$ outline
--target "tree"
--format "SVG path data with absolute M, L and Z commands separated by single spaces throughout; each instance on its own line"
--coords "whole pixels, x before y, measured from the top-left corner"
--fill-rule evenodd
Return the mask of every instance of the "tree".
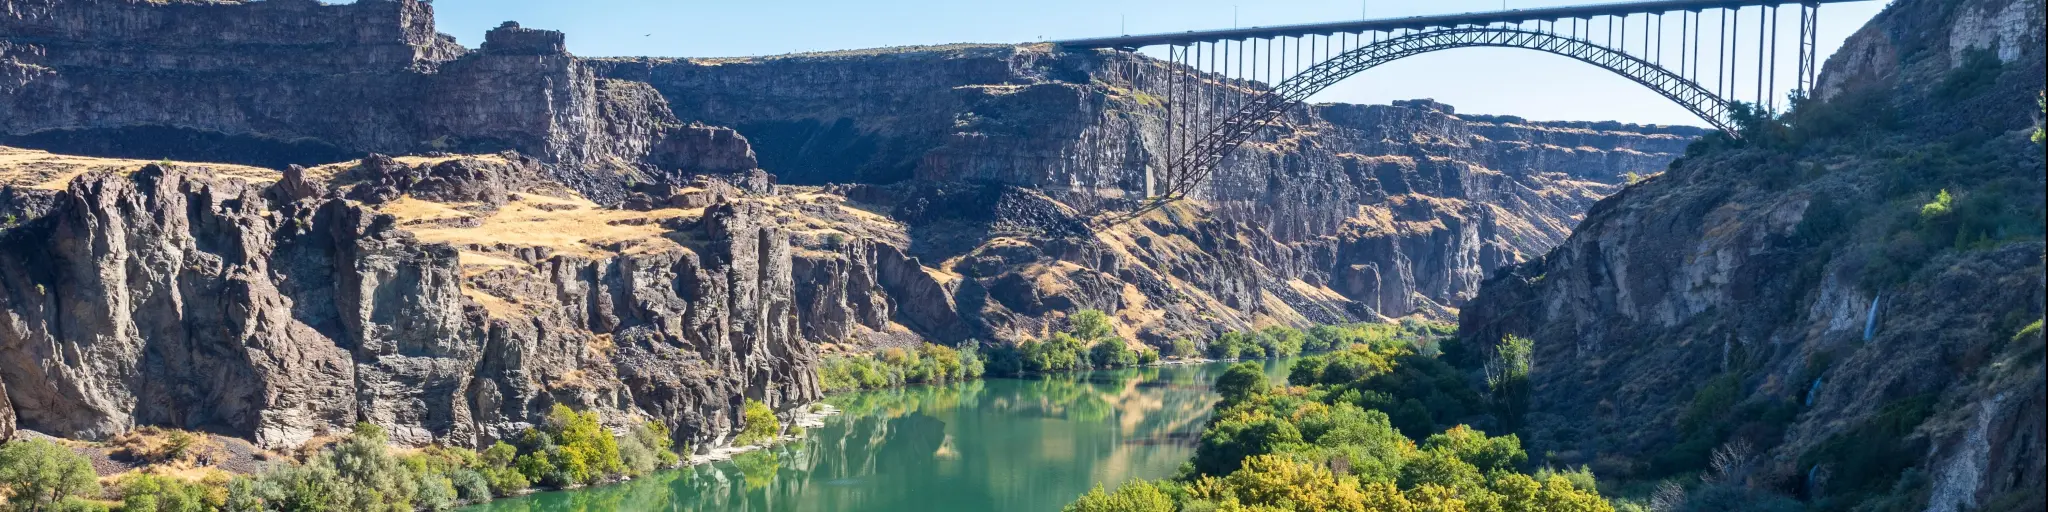
M 16 509 L 37 512 L 46 510 L 69 497 L 95 496 L 101 489 L 88 459 L 52 441 L 41 439 L 34 440 L 11 442 L 0 448 L 0 485 L 10 490 L 6 502 Z
M 1423 450 L 1443 450 L 1474 466 L 1482 473 L 1497 471 L 1511 471 L 1527 461 L 1527 455 L 1521 447 L 1518 437 L 1512 434 L 1498 437 L 1488 437 L 1485 433 L 1464 425 L 1460 425 L 1431 436 L 1422 445 Z
M 1071 320 L 1074 336 L 1084 342 L 1095 342 L 1111 336 L 1113 332 L 1107 315 L 1101 311 L 1091 309 L 1080 311 L 1073 316 Z
M 611 433 L 600 424 L 595 410 L 577 413 L 558 403 L 551 411 L 547 424 L 555 434 L 556 443 L 561 447 L 560 456 L 555 462 L 559 470 L 566 470 L 573 481 L 586 484 L 595 483 L 609 477 L 623 474 L 627 471 L 623 465 L 616 440 Z
M 1508 432 L 1521 428 L 1521 418 L 1527 407 L 1532 343 L 1529 339 L 1507 334 L 1497 346 L 1495 357 L 1485 365 L 1487 384 L 1495 404 L 1495 412 Z
M 1281 447 L 1302 442 L 1301 433 L 1293 424 L 1283 419 L 1260 412 L 1232 416 L 1216 423 L 1203 433 L 1192 463 L 1197 472 L 1208 475 L 1225 475 L 1237 471 L 1248 457 L 1274 453 Z
M 1307 341 L 1307 336 L 1300 331 L 1289 327 L 1275 325 L 1260 331 L 1260 339 L 1265 345 L 1267 354 L 1272 357 L 1291 357 L 1301 353 Z
M 1262 366 L 1252 361 L 1231 366 L 1217 380 L 1215 387 L 1226 405 L 1240 402 L 1254 395 L 1265 393 L 1269 385 Z
M 1094 346 L 1090 348 L 1090 358 L 1094 366 L 1098 368 L 1117 368 L 1133 366 L 1138 363 L 1138 355 L 1127 348 L 1123 339 L 1114 337 L 1108 337 L 1095 342 Z

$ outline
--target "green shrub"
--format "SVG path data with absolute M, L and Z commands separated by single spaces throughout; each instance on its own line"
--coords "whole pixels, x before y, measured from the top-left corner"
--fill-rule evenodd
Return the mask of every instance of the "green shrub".
M 1263 368 L 1257 363 L 1246 362 L 1231 366 L 1219 377 L 1214 387 L 1225 403 L 1241 402 L 1255 395 L 1265 393 L 1269 386 Z
M 1067 333 L 1055 333 L 1043 342 L 1027 340 L 1020 346 L 1023 356 L 1023 368 L 1025 372 L 1037 373 L 1060 372 L 1086 369 L 1088 364 L 1084 354 L 1086 347 L 1080 339 Z
M 661 424 L 650 420 L 634 424 L 629 429 L 629 433 L 618 441 L 619 454 L 628 476 L 646 475 L 658 469 L 676 465 L 681 458 L 671 450 L 673 443 L 667 428 Z
M 879 389 L 909 384 L 942 383 L 981 378 L 987 365 L 974 348 L 957 349 L 928 343 L 913 350 L 890 348 L 872 353 L 843 356 L 828 356 L 822 362 L 819 369 L 820 382 L 828 393 L 864 389 Z
M 122 503 L 122 512 L 202 512 L 219 510 L 225 506 L 227 478 L 221 477 L 205 482 L 189 482 L 181 479 L 165 477 L 144 473 L 137 473 L 124 477 L 115 484 Z
M 1283 326 L 1272 326 L 1260 331 L 1261 336 L 1257 337 L 1268 357 L 1291 357 L 1301 354 L 1307 338 L 1301 331 Z
M 1161 356 L 1158 350 L 1155 348 L 1147 346 L 1139 349 L 1136 353 L 1137 357 L 1137 361 L 1139 365 L 1149 365 L 1154 364 L 1161 360 Z
M 1123 339 L 1111 337 L 1098 340 L 1089 350 L 1090 361 L 1095 368 L 1120 368 L 1134 366 L 1139 363 L 1139 355 L 1127 347 Z
M 738 445 L 754 445 L 772 442 L 781 431 L 779 420 L 772 409 L 761 402 L 751 399 L 746 399 L 744 403 L 742 429 L 732 442 Z

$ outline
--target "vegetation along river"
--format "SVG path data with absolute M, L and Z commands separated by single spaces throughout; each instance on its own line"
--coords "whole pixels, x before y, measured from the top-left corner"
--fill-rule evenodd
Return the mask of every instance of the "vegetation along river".
M 1229 364 L 1210 363 L 1067 374 L 1028 379 L 990 379 L 956 384 L 846 393 L 825 399 L 843 411 L 795 442 L 739 456 L 735 460 L 662 472 L 624 484 L 530 495 L 471 507 L 470 512 L 659 510 L 891 511 L 924 510 L 1055 511 L 1099 483 L 1110 489 L 1127 480 L 1169 478 L 1190 456 L 1216 396 L 1209 385 Z M 1284 376 L 1287 360 L 1268 361 L 1267 372 L 1277 380 Z

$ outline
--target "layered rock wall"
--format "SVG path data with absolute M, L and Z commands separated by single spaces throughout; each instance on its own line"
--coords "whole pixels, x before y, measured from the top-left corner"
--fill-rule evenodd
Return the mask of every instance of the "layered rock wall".
M 641 172 L 731 172 L 754 168 L 740 137 L 676 123 L 660 95 L 642 85 L 599 81 L 584 62 L 567 54 L 562 33 L 527 29 L 510 22 L 489 33 L 479 51 L 469 51 L 434 30 L 432 5 L 414 0 L 373 0 L 333 6 L 306 0 L 247 2 L 184 2 L 10 0 L 0 11 L 0 141 L 77 153 L 144 158 L 168 157 L 272 166 L 321 164 L 371 153 L 488 152 L 515 150 L 544 159 L 563 181 L 602 201 L 618 201 L 625 175 Z
M 8 326 L 0 335 L 0 381 L 6 381 L 13 427 L 96 440 L 142 425 L 173 426 L 253 439 L 263 446 L 289 447 L 366 420 L 386 427 L 398 443 L 478 445 L 512 436 L 543 418 L 554 404 L 603 411 L 608 423 L 658 419 L 695 446 L 714 446 L 737 431 L 743 397 L 785 408 L 817 399 L 816 348 L 799 335 L 789 237 L 757 208 L 722 204 L 674 225 L 676 236 L 703 243 L 629 252 L 559 254 L 531 246 L 486 257 L 476 249 L 417 240 L 402 218 L 381 212 L 375 205 L 437 200 L 458 204 L 503 204 L 548 182 L 537 161 L 461 160 L 414 167 L 387 161 L 343 173 L 336 182 L 359 180 L 348 193 L 294 171 L 273 182 L 217 177 L 203 168 L 145 167 L 138 171 L 89 173 L 58 191 L 9 186 L 4 194 L 10 220 L 0 258 L 0 312 Z M 352 193 L 394 185 L 411 187 L 390 193 Z
M 1591 202 L 1613 191 L 1628 174 L 1653 174 L 1678 155 L 1698 130 L 1615 125 L 1606 129 L 1488 117 L 1468 122 L 1446 105 L 1420 100 L 1395 106 L 1320 105 L 1295 113 L 1280 127 L 1261 133 L 1222 164 L 1199 199 L 1233 230 L 1288 246 L 1283 249 L 1260 244 L 1250 261 L 1276 279 L 1332 289 L 1375 314 L 1401 316 L 1437 305 L 1455 305 L 1470 297 L 1483 273 L 1548 249 L 1565 236 Z M 698 60 L 607 60 L 597 66 L 606 77 L 647 81 L 668 97 L 678 118 L 731 126 L 749 134 L 766 165 L 790 181 L 887 184 L 907 180 L 1003 184 L 1037 191 L 1082 211 L 1145 195 L 1152 174 L 1161 168 L 1166 128 L 1160 104 L 1162 63 L 1115 53 L 1060 54 L 1043 47 L 952 46 L 746 59 Z M 958 252 L 930 251 L 919 255 L 945 260 Z

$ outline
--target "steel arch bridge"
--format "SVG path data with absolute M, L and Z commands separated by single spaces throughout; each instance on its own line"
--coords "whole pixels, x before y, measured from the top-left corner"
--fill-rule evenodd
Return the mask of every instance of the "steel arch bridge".
M 1780 6 L 1797 7 L 1797 45 L 1786 45 L 1793 95 L 1810 90 L 1817 74 L 1816 31 L 1819 5 L 1862 0 L 1657 0 L 1539 9 L 1057 41 L 1061 49 L 1135 52 L 1148 47 L 1165 47 L 1165 76 L 1131 82 L 1161 97 L 1166 119 L 1164 172 L 1148 178 L 1147 197 L 1132 208 L 1098 215 L 1098 223 L 1118 223 L 1171 202 L 1191 197 L 1231 152 L 1315 94 L 1347 78 L 1399 59 L 1451 49 L 1488 47 L 1528 49 L 1571 58 L 1620 75 L 1667 98 L 1714 127 L 1737 137 L 1732 114 L 1739 108 L 1775 110 L 1780 48 Z

